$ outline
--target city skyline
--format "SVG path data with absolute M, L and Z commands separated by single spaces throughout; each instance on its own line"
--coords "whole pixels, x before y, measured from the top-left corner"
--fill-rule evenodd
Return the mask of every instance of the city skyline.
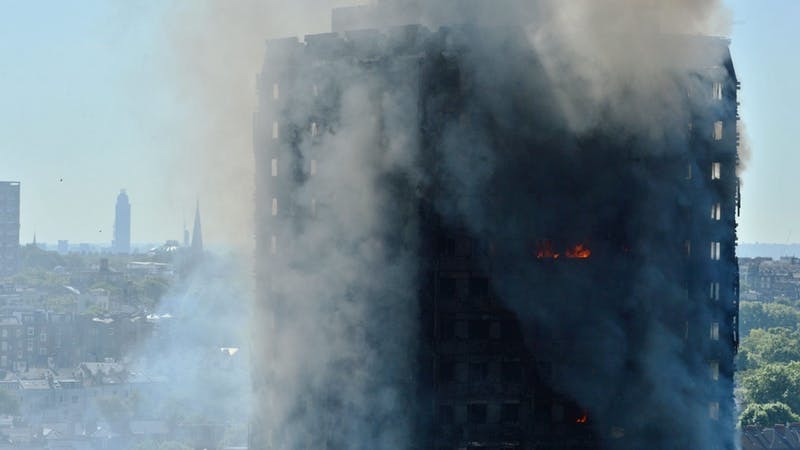
M 205 130 L 215 116 L 204 116 L 197 107 L 212 101 L 220 116 L 232 112 L 246 124 L 253 109 L 255 66 L 242 66 L 238 78 L 228 79 L 180 54 L 201 34 L 197 29 L 209 11 L 188 10 L 177 2 L 143 2 L 134 8 L 124 4 L 94 0 L 75 5 L 40 2 L 10 2 L 0 24 L 0 57 L 9 62 L 0 76 L 0 94 L 6 99 L 0 111 L 0 178 L 22 182 L 20 241 L 29 243 L 35 233 L 39 242 L 54 243 L 61 238 L 72 242 L 111 243 L 114 217 L 109 212 L 114 193 L 123 185 L 134 195 L 132 225 L 137 243 L 180 239 L 184 221 L 190 219 L 195 198 L 204 199 L 206 241 L 221 244 L 250 244 L 252 149 L 246 127 L 230 128 L 227 123 Z M 792 106 L 800 101 L 800 90 L 784 88 L 795 85 L 790 77 L 800 69 L 798 59 L 789 57 L 796 32 L 792 19 L 800 14 L 800 5 L 786 0 L 771 0 L 757 5 L 743 0 L 726 0 L 734 21 L 731 31 L 733 57 L 741 83 L 741 112 L 752 153 L 743 176 L 743 204 L 739 230 L 740 242 L 800 242 L 800 209 L 799 200 L 782 195 L 793 186 L 793 168 L 800 163 L 800 156 L 790 151 L 793 140 Z M 282 35 L 321 32 L 329 28 L 328 6 L 351 3 L 319 0 L 315 13 L 305 17 L 302 7 L 288 7 L 281 17 L 269 17 L 262 7 L 251 21 L 261 24 L 258 33 L 231 36 L 231 41 L 251 44 L 250 52 L 260 52 L 265 38 Z M 194 88 L 181 85 L 192 70 L 223 88 L 235 86 L 231 99 L 197 98 Z M 198 41 L 212 55 L 220 51 L 207 41 Z M 240 59 L 258 60 L 247 55 L 229 55 L 233 65 Z M 40 12 L 44 5 L 52 13 L 43 19 Z M 202 84 L 199 78 L 184 84 Z M 225 232 L 233 227 L 242 232 Z
M 98 248 L 117 253 L 127 253 L 138 250 L 137 246 L 163 243 L 169 240 L 183 242 L 184 235 L 193 236 L 185 227 L 185 220 L 179 228 L 175 229 L 163 230 L 163 236 L 152 239 L 137 239 L 135 229 L 131 224 L 136 215 L 131 212 L 134 202 L 130 201 L 127 189 L 117 190 L 117 195 L 114 200 L 109 200 L 105 206 L 106 212 L 111 216 L 108 236 L 102 236 L 102 230 L 97 230 L 101 235 L 98 240 L 88 240 L 72 239 L 67 235 L 60 234 L 51 239 L 43 239 L 41 233 L 34 229 L 30 237 L 19 233 L 20 246 L 33 244 L 55 248 L 59 241 L 66 241 L 71 246 L 76 246 L 80 244 L 87 244 L 94 248 Z M 127 219 L 127 223 L 122 225 L 127 230 L 120 230 L 120 239 L 124 241 L 120 249 L 116 243 L 118 222 Z M 123 207 L 127 207 L 127 214 L 119 211 L 121 206 L 120 199 L 123 195 L 126 201 Z M 194 217 L 196 222 L 200 200 L 196 200 L 196 209 L 190 217 Z M 19 183 L 19 191 L 24 192 L 25 187 Z M 20 203 L 20 210 L 24 210 L 25 205 Z

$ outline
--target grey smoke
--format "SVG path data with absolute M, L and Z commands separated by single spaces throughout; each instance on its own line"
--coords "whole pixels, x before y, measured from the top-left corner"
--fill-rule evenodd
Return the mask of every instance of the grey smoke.
M 221 425 L 226 424 L 246 424 L 252 405 L 249 384 L 249 336 L 246 332 L 251 284 L 241 263 L 241 255 L 231 254 L 208 256 L 196 262 L 186 278 L 177 280 L 155 310 L 150 312 L 150 319 L 157 322 L 154 335 L 144 341 L 127 356 L 131 371 L 163 379 L 166 384 L 157 397 L 147 396 L 140 398 L 139 412 L 146 418 L 167 420 L 172 424 L 188 423 Z
M 255 377 L 265 441 L 282 448 L 336 447 L 357 448 L 405 448 L 412 418 L 404 415 L 411 401 L 416 310 L 415 224 L 413 204 L 391 196 L 391 176 L 404 176 L 413 168 L 415 139 L 405 131 L 414 120 L 410 91 L 387 92 L 386 81 L 380 77 L 360 78 L 358 83 L 347 82 L 355 73 L 355 68 L 344 62 L 330 66 L 341 91 L 341 103 L 336 115 L 320 122 L 316 138 L 308 137 L 298 146 L 308 180 L 297 189 L 295 198 L 280 197 L 278 213 L 292 216 L 269 232 L 278 237 L 274 254 L 264 255 L 258 276 L 266 279 L 254 323 L 255 345 L 262 347 L 264 359 Z M 292 177 L 292 166 L 282 159 L 277 172 L 284 177 Z M 294 104 L 288 114 L 302 117 L 311 111 Z M 398 248 L 388 243 L 396 238 L 406 245 Z M 311 175 L 311 160 L 316 160 L 317 172 Z M 321 96 L 332 95 L 321 85 Z M 311 127 L 311 121 L 297 121 Z M 293 88 L 288 82 L 282 89 Z

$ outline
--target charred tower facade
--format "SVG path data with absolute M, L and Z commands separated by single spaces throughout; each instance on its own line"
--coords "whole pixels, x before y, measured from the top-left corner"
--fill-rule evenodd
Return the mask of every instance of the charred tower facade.
M 733 449 L 733 359 L 738 343 L 738 267 L 735 254 L 738 189 L 737 79 L 723 38 L 658 36 L 665 52 L 682 52 L 681 63 L 661 75 L 665 97 L 649 99 L 661 113 L 646 125 L 630 125 L 612 116 L 580 130 L 573 126 L 556 93 L 572 87 L 546 69 L 521 27 L 494 28 L 405 26 L 380 30 L 347 31 L 268 42 L 253 127 L 257 178 L 258 307 L 260 358 L 256 361 L 254 384 L 260 399 L 251 436 L 251 448 L 588 449 Z M 287 372 L 288 353 L 303 360 L 315 341 L 291 338 L 298 328 L 332 327 L 358 303 L 370 313 L 357 325 L 363 353 L 330 360 L 322 370 Z M 386 265 L 355 275 L 341 290 L 342 304 L 301 294 L 308 285 L 323 284 L 322 292 L 336 291 L 338 285 L 310 262 L 337 252 L 353 252 L 368 259 L 377 251 Z M 316 238 L 352 220 L 352 204 L 365 196 L 375 217 L 356 244 Z M 362 381 L 361 370 L 370 375 L 360 395 L 374 395 L 375 411 L 354 408 L 345 385 Z M 330 312 L 330 323 L 298 325 L 309 307 Z M 373 174 L 363 186 L 339 190 L 367 171 Z M 400 284 L 392 274 L 399 266 L 410 273 Z M 386 407 L 385 386 L 400 394 Z M 379 436 L 392 427 L 403 429 L 390 439 Z M 354 378 L 336 376 L 333 367 L 341 367 Z

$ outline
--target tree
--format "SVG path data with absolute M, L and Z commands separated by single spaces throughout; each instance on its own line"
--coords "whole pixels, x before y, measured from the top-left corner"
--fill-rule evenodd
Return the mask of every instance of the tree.
M 96 402 L 99 409 L 105 419 L 117 433 L 123 433 L 127 431 L 129 423 L 135 412 L 138 399 L 135 397 L 124 398 L 117 395 L 110 395 L 97 398 Z
M 775 424 L 784 424 L 790 422 L 800 421 L 800 416 L 794 413 L 788 405 L 780 402 L 773 402 L 764 404 L 751 404 L 747 406 L 740 416 L 740 423 L 743 427 L 748 425 L 771 426 Z
M 745 404 L 764 404 L 776 402 L 782 402 L 789 406 L 792 411 L 800 411 L 800 362 L 796 361 L 784 364 L 767 364 L 742 374 L 742 384 Z
M 747 302 L 740 302 L 740 310 L 741 336 L 746 337 L 749 335 L 752 329 L 760 328 L 765 329 L 781 327 L 795 329 L 800 323 L 800 310 L 789 305 L 777 303 Z
M 785 363 L 800 360 L 800 333 L 796 329 L 782 328 L 771 328 L 769 329 L 753 329 L 748 336 L 743 339 L 740 348 L 740 354 L 737 362 L 740 370 L 754 369 L 769 363 Z
M 36 246 L 32 245 L 21 246 L 19 253 L 21 268 L 26 269 L 52 270 L 57 266 L 65 266 L 66 264 L 65 260 L 62 256 L 55 252 L 43 250 Z
M 129 281 L 125 292 L 127 300 L 134 304 L 151 308 L 155 306 L 167 292 L 170 288 L 170 282 L 162 277 L 154 276 L 147 276 L 145 277 L 136 279 Z

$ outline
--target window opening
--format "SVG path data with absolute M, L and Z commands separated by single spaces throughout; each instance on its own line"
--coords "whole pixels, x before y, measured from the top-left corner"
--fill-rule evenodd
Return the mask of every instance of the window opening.
M 487 405 L 480 403 L 476 403 L 474 404 L 469 404 L 467 407 L 467 414 L 469 423 L 476 424 L 482 424 L 486 423 L 487 419 Z
M 710 249 L 710 256 L 711 260 L 720 260 L 720 246 L 721 248 L 720 242 L 716 241 L 715 242 L 711 242 Z
M 711 282 L 710 285 L 710 299 L 715 300 L 719 300 L 719 290 L 720 286 L 719 282 Z
M 712 205 L 711 214 L 711 219 L 714 220 L 719 221 L 721 218 L 721 204 L 718 202 Z
M 713 322 L 711 323 L 710 332 L 710 339 L 714 341 L 719 341 L 719 323 L 717 322 Z
M 722 98 L 723 89 L 722 84 L 721 82 L 713 82 L 712 87 L 712 95 L 713 99 L 717 100 L 721 100 Z
M 719 379 L 719 361 L 713 360 L 709 362 L 709 364 L 710 376 L 712 380 L 716 380 L 715 381 Z
M 717 402 L 713 402 L 709 403 L 709 417 L 714 420 L 718 420 L 719 418 L 719 403 Z

